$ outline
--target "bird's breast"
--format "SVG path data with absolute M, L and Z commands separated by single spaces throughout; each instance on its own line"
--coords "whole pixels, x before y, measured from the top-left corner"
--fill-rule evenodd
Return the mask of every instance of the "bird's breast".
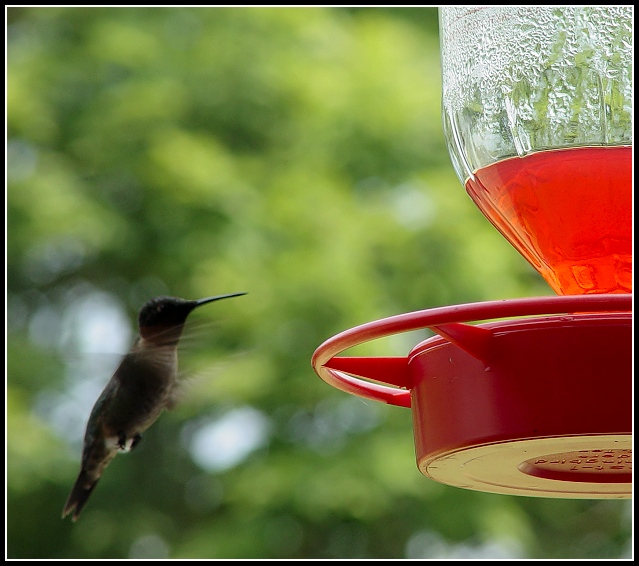
M 130 352 L 122 361 L 113 378 L 116 384 L 109 410 L 109 414 L 103 423 L 118 434 L 121 432 L 127 435 L 143 432 L 157 419 L 169 400 L 177 377 L 177 353 L 175 348 L 157 348 L 153 349 L 140 349 Z

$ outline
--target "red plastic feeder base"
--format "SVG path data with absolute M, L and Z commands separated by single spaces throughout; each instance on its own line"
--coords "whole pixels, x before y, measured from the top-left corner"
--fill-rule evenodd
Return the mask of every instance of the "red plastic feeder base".
M 548 297 L 469 304 L 408 313 L 365 324 L 332 337 L 317 349 L 311 363 L 321 379 L 344 391 L 375 400 L 412 408 L 417 461 L 420 472 L 442 483 L 489 492 L 546 497 L 583 498 L 626 498 L 632 495 L 632 295 L 593 295 Z M 337 355 L 350 347 L 389 335 L 430 327 L 437 335 L 417 345 L 406 357 L 342 357 Z M 464 321 L 517 317 L 527 318 L 470 325 Z

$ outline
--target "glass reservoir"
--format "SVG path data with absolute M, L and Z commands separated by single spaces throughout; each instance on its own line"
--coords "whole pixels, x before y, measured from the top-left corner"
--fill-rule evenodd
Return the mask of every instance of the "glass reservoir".
M 443 79 L 443 122 L 453 166 L 472 200 L 489 220 L 559 294 L 632 293 L 632 166 L 632 7 L 463 7 L 440 8 L 440 23 Z

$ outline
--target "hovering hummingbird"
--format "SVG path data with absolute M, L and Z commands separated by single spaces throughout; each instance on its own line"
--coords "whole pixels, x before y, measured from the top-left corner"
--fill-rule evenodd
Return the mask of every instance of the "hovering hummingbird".
M 165 408 L 170 408 L 174 405 L 177 380 L 177 346 L 187 317 L 195 308 L 218 300 L 243 295 L 247 293 L 235 293 L 194 300 L 188 300 L 172 297 L 156 297 L 146 302 L 139 311 L 139 334 L 132 348 L 125 356 L 94 405 L 89 418 L 85 432 L 80 472 L 63 509 L 62 518 L 73 512 L 72 520 L 75 522 L 105 469 L 118 452 L 127 452 L 137 446 L 142 437 L 142 433 L 154 423 Z

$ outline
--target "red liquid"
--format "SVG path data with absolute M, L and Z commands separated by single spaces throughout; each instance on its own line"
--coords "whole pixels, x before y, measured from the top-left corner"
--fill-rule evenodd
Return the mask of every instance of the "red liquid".
M 510 158 L 481 169 L 466 184 L 466 190 L 483 213 L 507 239 L 541 274 L 557 294 L 566 295 L 600 293 L 632 293 L 632 248 L 631 147 L 588 147 L 541 152 L 521 158 Z

